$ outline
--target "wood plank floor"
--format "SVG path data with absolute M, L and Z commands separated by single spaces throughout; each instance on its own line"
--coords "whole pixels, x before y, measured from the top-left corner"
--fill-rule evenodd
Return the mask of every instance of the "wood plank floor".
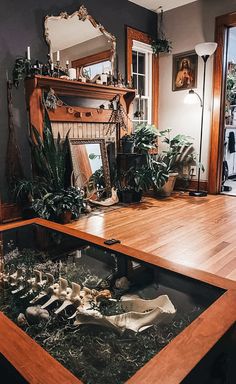
M 201 269 L 236 281 L 236 197 L 219 195 L 210 195 L 205 198 L 198 198 L 190 197 L 186 194 L 176 194 L 171 198 L 160 200 L 146 197 L 142 203 L 119 208 L 105 212 L 96 212 L 91 215 L 81 217 L 78 221 L 68 224 L 69 227 L 106 238 L 118 238 L 124 244 L 132 247 L 182 264 Z

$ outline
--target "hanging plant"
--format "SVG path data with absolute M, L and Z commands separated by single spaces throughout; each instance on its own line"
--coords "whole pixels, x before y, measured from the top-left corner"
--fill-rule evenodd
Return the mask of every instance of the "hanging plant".
M 158 28 L 157 31 L 157 39 L 152 41 L 152 45 L 153 53 L 156 54 L 161 53 L 159 52 L 166 53 L 170 53 L 172 49 L 172 42 L 167 39 L 164 31 L 163 16 L 163 9 L 161 9 L 160 16 L 157 21 Z

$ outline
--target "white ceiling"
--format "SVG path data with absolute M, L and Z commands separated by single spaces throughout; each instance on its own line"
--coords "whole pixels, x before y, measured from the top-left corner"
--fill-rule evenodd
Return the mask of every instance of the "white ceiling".
M 185 5 L 192 2 L 196 1 L 198 0 L 128 0 L 138 5 L 148 9 L 152 11 L 159 11 L 159 7 L 162 7 L 163 11 L 165 11 Z

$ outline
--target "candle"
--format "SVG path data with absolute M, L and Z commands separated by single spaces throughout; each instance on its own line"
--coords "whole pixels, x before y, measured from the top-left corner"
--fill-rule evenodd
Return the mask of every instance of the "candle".
M 55 64 L 51 63 L 51 68 L 52 72 L 54 69 L 54 65 Z
M 68 75 L 69 73 L 69 79 L 71 80 L 75 80 L 76 78 L 76 69 L 74 68 L 70 68 L 69 71 Z
M 60 51 L 58 49 L 57 54 L 57 61 L 60 61 Z
M 30 60 L 31 59 L 30 54 L 30 46 L 28 46 L 27 49 L 27 59 Z

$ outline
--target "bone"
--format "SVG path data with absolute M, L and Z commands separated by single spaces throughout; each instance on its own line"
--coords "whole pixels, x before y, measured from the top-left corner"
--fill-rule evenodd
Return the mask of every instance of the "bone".
M 48 295 L 48 290 L 44 290 L 40 292 L 35 298 L 30 301 L 30 304 L 33 304 L 40 300 L 44 297 Z M 46 279 L 45 288 L 48 287 L 52 286 L 54 282 L 54 278 L 52 274 L 48 273 L 44 274 L 46 275 Z
M 53 303 L 57 301 L 64 301 L 66 298 L 68 286 L 68 282 L 67 280 L 63 278 L 59 278 L 59 283 L 60 284 L 56 283 L 49 287 L 49 292 L 53 293 L 52 294 L 52 295 L 48 301 L 43 305 L 40 307 L 44 309 L 51 305 Z
M 146 300 L 138 299 L 123 301 L 124 305 L 123 309 L 129 310 L 135 307 L 135 311 L 130 311 L 118 315 L 108 316 L 102 316 L 98 310 L 89 310 L 79 307 L 77 310 L 75 325 L 86 324 L 95 324 L 111 328 L 119 332 L 123 332 L 125 329 L 129 329 L 135 332 L 142 332 L 143 330 L 156 324 L 169 322 L 175 314 L 176 310 L 167 295 L 163 295 L 153 300 Z
M 11 286 L 15 286 L 16 285 L 20 282 L 24 280 L 23 275 L 22 277 L 23 271 L 23 269 L 18 267 L 16 272 L 15 272 L 9 276 L 9 281 Z
M 71 305 L 73 305 L 77 308 L 80 304 L 81 303 L 80 290 L 80 285 L 72 282 L 72 289 L 67 287 L 67 291 L 65 300 L 61 306 L 55 311 L 55 314 L 59 314 L 61 312 L 67 307 Z

